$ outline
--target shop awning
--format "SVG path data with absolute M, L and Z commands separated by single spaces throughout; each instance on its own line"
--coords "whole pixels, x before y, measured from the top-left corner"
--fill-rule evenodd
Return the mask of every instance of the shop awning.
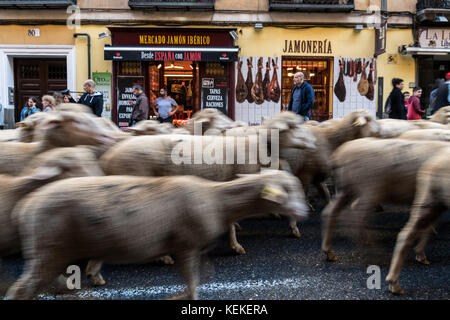
M 224 62 L 237 61 L 238 57 L 239 47 L 226 47 L 222 48 L 218 47 L 150 47 L 123 47 L 105 46 L 104 51 L 105 60 L 124 61 L 207 61 Z
M 400 52 L 404 55 L 408 54 L 417 55 L 445 55 L 450 54 L 450 49 L 448 48 L 431 48 L 411 47 L 406 47 L 402 46 L 404 47 L 400 47 Z

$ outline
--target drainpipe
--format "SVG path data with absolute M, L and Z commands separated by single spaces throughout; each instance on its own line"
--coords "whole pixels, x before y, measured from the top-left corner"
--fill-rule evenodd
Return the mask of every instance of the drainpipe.
M 87 37 L 88 42 L 87 46 L 88 54 L 88 79 L 91 79 L 91 39 L 89 34 L 85 33 L 76 33 L 73 35 L 75 39 L 76 38 L 80 36 L 83 36 Z

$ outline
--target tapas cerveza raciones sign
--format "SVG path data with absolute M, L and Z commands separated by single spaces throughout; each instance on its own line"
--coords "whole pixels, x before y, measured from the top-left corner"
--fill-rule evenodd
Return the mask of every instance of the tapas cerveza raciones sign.
M 331 42 L 326 39 L 322 41 L 316 40 L 285 40 L 283 49 L 283 53 L 291 53 L 314 54 L 333 54 Z

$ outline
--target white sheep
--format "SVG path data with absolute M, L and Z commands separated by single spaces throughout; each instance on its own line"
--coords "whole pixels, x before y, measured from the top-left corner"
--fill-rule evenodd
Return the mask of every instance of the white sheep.
M 95 272 L 94 277 L 100 278 L 101 261 L 109 263 L 140 263 L 167 254 L 173 255 L 187 284 L 187 296 L 192 299 L 197 299 L 196 289 L 199 279 L 201 251 L 224 232 L 233 221 L 252 216 L 266 210 L 296 218 L 304 217 L 307 213 L 299 180 L 287 172 L 270 170 L 266 173 L 248 176 L 224 183 L 214 182 L 191 176 L 153 178 L 126 176 L 91 177 L 67 179 L 47 185 L 27 197 L 16 209 L 14 213 L 19 222 L 26 265 L 22 276 L 7 292 L 7 299 L 29 299 L 70 264 L 81 259 L 95 259 L 90 265 L 90 272 Z
M 430 141 L 421 141 L 398 139 L 385 139 L 367 138 L 348 142 L 336 150 L 332 157 L 332 164 L 334 171 L 334 175 L 338 189 L 338 193 L 325 209 L 323 213 L 323 231 L 322 248 L 330 262 L 338 259 L 332 249 L 332 235 L 336 221 L 340 214 L 345 211 L 344 209 L 352 204 L 352 222 L 358 223 L 374 210 L 377 205 L 387 202 L 399 204 L 411 205 L 416 191 L 416 176 L 421 166 L 433 155 L 448 147 L 448 142 Z M 415 259 L 426 264 L 426 258 L 418 254 Z
M 433 157 L 422 166 L 417 176 L 417 190 L 415 196 L 413 209 L 409 220 L 398 236 L 388 275 L 386 280 L 389 284 L 389 289 L 392 293 L 399 294 L 404 293 L 399 284 L 399 277 L 402 266 L 408 252 L 417 238 L 421 237 L 421 240 L 414 250 L 424 257 L 426 257 L 424 251 L 428 234 L 436 221 L 446 210 L 450 209 L 450 168 L 448 162 L 450 158 L 450 148 L 448 147 L 441 150 Z

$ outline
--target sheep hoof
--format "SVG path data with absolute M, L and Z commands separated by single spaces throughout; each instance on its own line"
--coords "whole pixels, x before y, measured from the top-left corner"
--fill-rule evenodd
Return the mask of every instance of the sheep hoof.
M 437 235 L 438 233 L 435 227 L 431 227 L 431 230 L 434 235 Z
M 173 257 L 171 257 L 167 255 L 168 256 L 164 256 L 158 259 L 158 261 L 159 261 L 166 265 L 172 265 L 176 262 L 171 258 Z
M 429 265 L 431 264 L 429 260 L 427 260 L 427 258 L 423 255 L 416 255 L 415 260 L 424 265 Z
M 325 252 L 326 256 L 327 256 L 326 260 L 332 262 L 338 261 L 338 259 L 336 255 L 331 251 L 327 251 L 329 252 Z
M 242 231 L 243 229 L 240 225 L 239 223 L 235 222 L 234 225 L 236 230 L 238 231 Z
M 393 283 L 389 283 L 389 291 L 395 295 L 402 295 L 406 292 L 405 291 L 401 289 L 398 282 L 391 282 Z
M 96 286 L 104 286 L 106 284 L 105 280 L 101 278 L 102 279 L 93 279 L 93 285 Z
M 281 216 L 278 214 L 272 214 L 273 217 L 278 220 L 281 220 Z
M 301 234 L 299 230 L 298 229 L 297 227 L 296 229 L 294 229 L 292 230 L 292 234 L 297 238 L 301 238 L 302 235 Z
M 246 254 L 246 252 L 244 248 L 240 245 L 239 244 L 232 247 L 232 248 L 237 254 L 242 255 Z
M 311 212 L 315 212 L 315 209 L 310 202 L 307 202 L 307 204 L 309 207 L 311 211 Z

